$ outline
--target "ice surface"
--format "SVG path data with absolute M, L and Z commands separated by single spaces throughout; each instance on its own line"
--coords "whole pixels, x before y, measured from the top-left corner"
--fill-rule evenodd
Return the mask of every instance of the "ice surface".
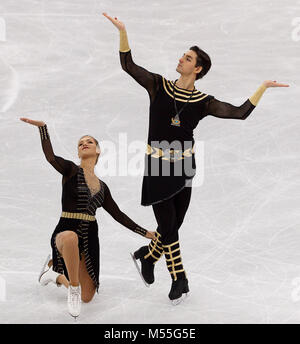
M 172 284 L 163 259 L 156 266 L 156 282 L 150 289 L 145 288 L 136 271 L 129 254 L 147 241 L 117 224 L 102 208 L 98 210 L 101 252 L 100 292 L 91 303 L 83 305 L 80 323 L 300 323 L 300 226 L 299 198 L 300 66 L 300 1 L 219 0 L 201 1 L 96 1 L 92 0 L 18 1 L 2 0 L 0 6 L 0 160 L 0 287 L 0 323 L 73 323 L 66 309 L 66 290 L 53 285 L 43 288 L 36 281 L 43 262 L 50 249 L 49 240 L 60 216 L 61 176 L 48 164 L 42 154 L 38 130 L 18 120 L 22 116 L 45 121 L 48 125 L 55 153 L 78 163 L 76 152 L 77 140 L 84 134 L 94 135 L 103 145 L 113 143 L 119 150 L 119 134 L 126 135 L 129 144 L 138 141 L 146 144 L 148 125 L 148 97 L 146 92 L 120 68 L 118 52 L 119 41 L 117 29 L 100 14 L 105 11 L 120 18 L 126 25 L 134 59 L 140 65 L 173 80 L 178 77 L 175 70 L 178 59 L 194 43 L 209 53 L 214 64 L 207 76 L 196 84 L 197 89 L 238 106 L 251 95 L 263 80 L 270 79 L 290 84 L 290 88 L 268 89 L 256 109 L 246 121 L 225 120 L 209 117 L 200 122 L 195 132 L 195 139 L 204 143 L 204 166 L 197 166 L 205 171 L 203 184 L 193 188 L 191 204 L 180 232 L 183 261 L 190 282 L 191 296 L 178 307 L 170 306 L 167 295 Z M 113 196 L 122 210 L 143 226 L 155 231 L 156 225 L 151 207 L 140 207 L 142 175 L 105 175 L 99 159 L 98 174 L 110 187 Z M 123 157 L 118 154 L 116 167 Z M 128 162 L 134 154 L 128 153 Z

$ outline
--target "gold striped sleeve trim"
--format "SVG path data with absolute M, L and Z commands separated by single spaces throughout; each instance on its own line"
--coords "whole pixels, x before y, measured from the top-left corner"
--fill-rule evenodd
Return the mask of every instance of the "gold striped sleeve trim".
M 129 46 L 127 34 L 126 30 L 120 30 L 120 52 L 126 53 L 127 52 L 131 50 Z
M 147 233 L 147 230 L 139 226 L 136 226 L 135 230 L 133 231 L 145 237 Z
M 49 139 L 49 135 L 48 133 L 47 126 L 46 125 L 38 127 L 39 129 L 40 135 L 42 140 L 44 140 Z
M 251 105 L 257 106 L 258 103 L 262 96 L 266 90 L 267 89 L 265 85 L 263 83 L 249 99 L 249 101 L 253 104 Z

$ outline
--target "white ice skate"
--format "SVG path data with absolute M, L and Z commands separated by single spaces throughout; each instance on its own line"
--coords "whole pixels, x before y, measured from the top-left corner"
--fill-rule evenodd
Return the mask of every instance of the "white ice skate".
M 48 265 L 51 258 L 51 254 L 50 256 L 49 254 L 44 264 L 38 279 L 39 283 L 43 286 L 45 286 L 49 284 L 49 283 L 53 283 L 60 287 L 61 285 L 56 282 L 60 274 L 56 273 L 58 272 L 53 271 L 52 266 L 50 268 Z
M 74 317 L 75 319 L 79 316 L 81 309 L 81 293 L 80 286 L 77 286 L 79 287 L 69 285 L 68 292 L 68 308 L 70 315 Z

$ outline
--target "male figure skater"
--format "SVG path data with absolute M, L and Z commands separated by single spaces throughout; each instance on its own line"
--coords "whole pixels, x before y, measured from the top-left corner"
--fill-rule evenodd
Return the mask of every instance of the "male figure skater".
M 150 98 L 150 114 L 147 151 L 145 157 L 145 169 L 143 181 L 141 204 L 145 206 L 151 205 L 158 224 L 156 240 L 152 240 L 149 246 L 144 246 L 137 250 L 133 255 L 134 260 L 140 260 L 141 266 L 141 274 L 147 286 L 154 282 L 154 265 L 164 253 L 172 281 L 169 297 L 173 304 L 178 304 L 189 291 L 188 281 L 182 262 L 178 231 L 183 221 L 190 202 L 192 187 L 192 179 L 196 173 L 193 131 L 200 120 L 209 115 L 221 118 L 246 119 L 257 105 L 259 100 L 268 87 L 287 87 L 287 85 L 268 80 L 263 82 L 254 94 L 240 106 L 236 106 L 217 100 L 212 96 L 199 91 L 195 87 L 195 81 L 203 77 L 209 70 L 211 66 L 211 61 L 208 55 L 197 46 L 193 46 L 180 57 L 176 70 L 180 75 L 179 79 L 174 82 L 168 80 L 158 74 L 152 73 L 134 63 L 128 41 L 125 25 L 118 18 L 102 13 L 118 28 L 120 35 L 120 58 L 122 68 L 147 90 Z

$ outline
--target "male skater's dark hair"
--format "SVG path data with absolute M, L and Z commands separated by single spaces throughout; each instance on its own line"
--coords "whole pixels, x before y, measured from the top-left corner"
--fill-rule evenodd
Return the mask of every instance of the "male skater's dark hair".
M 211 60 L 208 54 L 202 50 L 197 46 L 194 46 L 190 47 L 190 50 L 194 51 L 197 55 L 196 67 L 201 66 L 202 66 L 202 68 L 201 72 L 197 74 L 196 80 L 200 79 L 201 78 L 205 75 L 206 75 L 209 70 L 211 66 Z

